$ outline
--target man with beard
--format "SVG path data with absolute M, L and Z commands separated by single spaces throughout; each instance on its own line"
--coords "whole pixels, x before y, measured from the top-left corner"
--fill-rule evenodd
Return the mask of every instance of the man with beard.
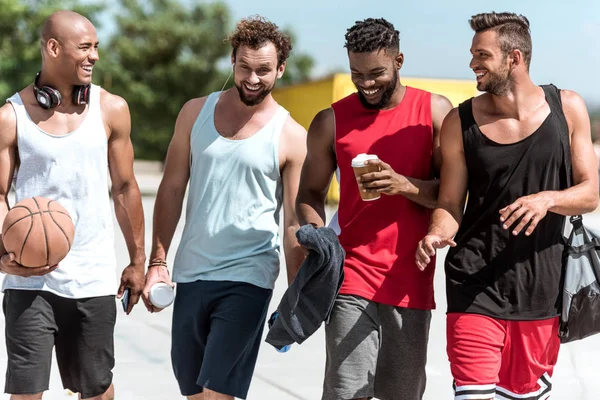
M 272 290 L 279 271 L 280 240 L 279 235 L 279 212 L 283 204 L 283 243 L 289 283 L 293 280 L 305 255 L 294 237 L 298 226 L 295 211 L 295 203 L 302 163 L 306 152 L 306 133 L 273 98 L 271 93 L 276 81 L 283 75 L 291 46 L 290 39 L 273 23 L 258 17 L 240 21 L 230 37 L 235 88 L 191 100 L 183 106 L 176 123 L 155 205 L 152 249 L 143 297 L 149 311 L 160 311 L 150 303 L 149 290 L 157 282 L 171 283 L 166 263 L 167 254 L 181 214 L 186 187 L 189 181 L 185 228 L 174 260 L 173 281 L 178 283 L 172 319 L 172 363 L 181 393 L 189 399 L 214 400 L 246 398 L 255 365 Z
M 552 85 L 538 87 L 531 80 L 529 74 L 532 46 L 528 19 L 512 13 L 488 13 L 473 16 L 469 23 L 475 32 L 471 48 L 472 58 L 470 66 L 476 75 L 478 89 L 487 93 L 463 103 L 446 117 L 441 135 L 442 168 L 440 193 L 428 235 L 420 242 L 416 256 L 419 266 L 425 269 L 438 248 L 453 246 L 446 257 L 447 299 L 447 349 L 455 384 L 455 399 L 548 399 L 551 388 L 550 378 L 559 352 L 558 321 L 558 304 L 562 266 L 564 216 L 576 215 L 592 211 L 598 206 L 598 178 L 587 110 L 581 96 L 571 91 L 558 89 Z M 567 143 L 567 134 L 570 139 L 573 187 L 567 188 L 565 149 L 561 144 L 561 135 Z M 469 194 L 468 206 L 463 213 L 467 189 Z
M 433 284 L 433 266 L 423 273 L 415 265 L 414 248 L 427 230 L 430 212 L 436 203 L 438 180 L 434 179 L 440 165 L 438 131 L 452 104 L 444 97 L 401 85 L 398 72 L 405 58 L 399 49 L 399 33 L 387 20 L 370 18 L 358 22 L 347 31 L 345 38 L 352 78 L 358 91 L 317 114 L 309 128 L 307 157 L 304 163 L 297 203 L 299 221 L 319 227 L 325 224 L 324 200 L 332 174 L 339 167 L 340 195 L 338 218 L 340 227 L 339 240 L 346 252 L 345 279 L 325 329 L 327 357 L 323 399 L 364 399 L 374 397 L 385 400 L 398 399 L 414 400 L 422 397 L 425 387 L 425 366 L 431 311 L 434 307 Z M 363 174 L 356 179 L 350 161 L 360 153 L 376 154 L 380 159 L 368 161 L 378 167 L 379 172 Z M 360 191 L 385 195 L 372 202 L 361 201 Z

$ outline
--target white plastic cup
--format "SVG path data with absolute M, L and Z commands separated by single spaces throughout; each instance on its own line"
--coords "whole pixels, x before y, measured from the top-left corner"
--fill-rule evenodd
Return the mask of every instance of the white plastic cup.
M 364 163 L 368 160 L 379 160 L 378 156 L 369 154 L 362 153 L 359 154 L 352 160 L 351 165 L 354 171 L 355 177 L 358 178 L 362 175 L 368 173 L 375 172 L 379 172 L 379 165 L 367 165 Z M 376 192 L 371 193 L 369 192 L 364 192 L 359 188 L 359 192 L 361 197 L 363 201 L 371 201 L 376 200 L 380 198 L 380 193 Z
M 169 284 L 162 282 L 154 284 L 150 290 L 149 297 L 152 304 L 157 308 L 162 309 L 167 307 L 173 303 L 174 297 L 174 290 Z

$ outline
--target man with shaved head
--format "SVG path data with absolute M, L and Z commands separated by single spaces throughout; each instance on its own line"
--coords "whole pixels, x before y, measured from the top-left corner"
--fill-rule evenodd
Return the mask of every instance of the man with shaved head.
M 32 84 L 10 97 L 0 111 L 0 220 L 9 212 L 8 192 L 14 182 L 16 201 L 35 196 L 42 196 L 56 201 L 67 209 L 75 225 L 75 235 L 70 252 L 58 265 L 27 268 L 16 263 L 13 254 L 7 254 L 0 241 L 0 271 L 6 274 L 3 282 L 6 343 L 8 358 L 5 392 L 10 393 L 12 400 L 41 400 L 43 391 L 48 390 L 52 352 L 54 346 L 63 385 L 84 399 L 106 400 L 115 398 L 111 371 L 114 366 L 113 335 L 116 316 L 115 296 L 129 295 L 127 314 L 140 297 L 144 282 L 144 223 L 140 192 L 133 173 L 133 150 L 130 138 L 130 117 L 127 103 L 122 99 L 91 83 L 94 65 L 99 59 L 96 31 L 89 19 L 70 11 L 57 11 L 44 24 L 41 37 L 42 66 Z M 130 263 L 122 273 L 120 287 L 116 282 L 112 214 L 108 191 L 109 179 L 107 170 L 110 174 L 115 212 L 129 251 Z

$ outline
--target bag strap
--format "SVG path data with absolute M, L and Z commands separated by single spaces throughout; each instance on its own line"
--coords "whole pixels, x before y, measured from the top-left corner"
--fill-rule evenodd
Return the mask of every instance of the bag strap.
M 558 89 L 553 83 L 548 85 L 541 85 L 544 91 L 551 110 L 558 120 L 559 126 L 559 134 L 563 150 L 567 187 L 573 187 L 572 169 L 572 165 L 569 133 L 568 128 L 568 124 L 563 109 L 560 89 Z M 582 216 L 580 215 L 570 216 L 569 220 L 573 224 L 582 223 Z

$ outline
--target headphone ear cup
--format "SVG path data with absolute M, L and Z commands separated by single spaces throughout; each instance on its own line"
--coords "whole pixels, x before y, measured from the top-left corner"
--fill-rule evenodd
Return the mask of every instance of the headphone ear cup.
M 81 105 L 88 104 L 89 101 L 90 85 L 85 85 L 87 86 L 78 86 L 74 87 L 73 94 L 73 103 L 77 105 Z
M 62 96 L 59 91 L 49 87 L 45 86 L 41 89 L 42 92 L 47 93 L 51 100 L 51 103 L 50 108 L 56 107 L 60 105 L 62 102 Z
M 51 108 L 52 106 L 52 100 L 49 94 L 42 90 L 38 90 L 37 92 L 36 90 L 36 99 L 38 103 L 42 108 L 47 109 Z

